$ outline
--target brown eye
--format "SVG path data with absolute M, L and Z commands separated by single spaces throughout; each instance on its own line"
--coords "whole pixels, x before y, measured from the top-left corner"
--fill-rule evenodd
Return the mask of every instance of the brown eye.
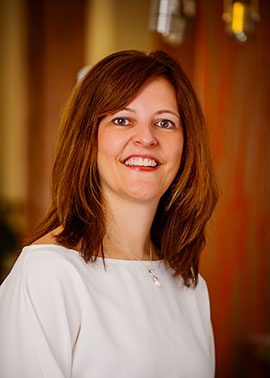
M 128 119 L 122 117 L 118 117 L 114 119 L 113 120 L 112 122 L 116 125 L 119 126 L 125 126 L 129 124 L 129 123 Z
M 159 127 L 167 129 L 170 129 L 174 127 L 174 123 L 171 121 L 167 119 L 164 119 L 160 120 L 156 123 Z

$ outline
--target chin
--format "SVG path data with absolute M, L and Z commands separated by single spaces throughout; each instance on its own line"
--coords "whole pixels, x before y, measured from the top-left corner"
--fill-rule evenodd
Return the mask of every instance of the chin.
M 162 195 L 163 194 L 159 191 L 153 190 L 154 189 L 152 185 L 151 188 L 141 187 L 140 186 L 136 187 L 133 186 L 131 189 L 126 191 L 126 196 L 134 200 L 143 201 L 148 201 L 155 200 L 159 201 L 159 200 Z

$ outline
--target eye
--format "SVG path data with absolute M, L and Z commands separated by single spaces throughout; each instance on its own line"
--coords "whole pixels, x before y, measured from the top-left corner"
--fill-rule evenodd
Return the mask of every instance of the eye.
M 116 118 L 115 118 L 111 121 L 117 126 L 126 126 L 130 124 L 129 120 L 127 118 L 123 117 L 118 117 Z
M 166 129 L 170 129 L 176 126 L 175 125 L 172 121 L 171 121 L 167 119 L 160 119 L 162 120 L 158 120 L 156 123 L 156 125 L 162 128 Z

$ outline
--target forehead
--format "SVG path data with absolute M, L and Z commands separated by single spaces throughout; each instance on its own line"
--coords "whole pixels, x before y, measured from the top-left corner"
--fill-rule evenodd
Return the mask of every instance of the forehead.
M 173 107 L 176 111 L 178 108 L 177 102 L 175 88 L 165 77 L 161 76 L 160 77 L 156 77 L 149 80 L 145 82 L 143 86 L 140 89 L 134 96 L 126 106 L 147 105 L 166 106 Z
M 99 112 L 99 122 L 106 117 L 114 114 L 126 108 L 141 106 L 151 107 L 151 105 L 162 108 L 169 106 L 176 112 L 180 113 L 179 100 L 178 102 L 175 88 L 171 81 L 161 74 L 160 76 L 155 76 L 145 81 L 136 92 L 134 88 L 123 85 L 123 83 L 116 87 L 114 92 L 110 94 L 106 93 L 106 103 L 102 111 Z M 105 104 L 101 99 L 101 103 Z

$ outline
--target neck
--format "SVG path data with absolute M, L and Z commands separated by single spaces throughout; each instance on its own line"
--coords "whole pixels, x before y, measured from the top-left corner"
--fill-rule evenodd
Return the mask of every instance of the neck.
M 134 259 L 134 254 L 138 259 L 145 260 L 150 260 L 150 242 L 151 244 L 150 233 L 151 227 L 158 203 L 155 201 L 145 203 L 141 202 L 135 202 L 121 199 L 121 201 L 109 201 L 106 199 L 105 215 L 106 221 L 106 236 L 104 242 L 104 251 L 105 257 L 129 259 Z M 152 248 L 153 259 L 157 259 L 158 257 L 153 247 Z

